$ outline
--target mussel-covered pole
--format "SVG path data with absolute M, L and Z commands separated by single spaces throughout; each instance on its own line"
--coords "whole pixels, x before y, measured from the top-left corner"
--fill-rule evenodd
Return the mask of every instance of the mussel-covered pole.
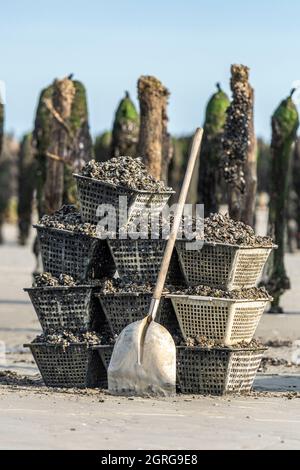
M 171 143 L 167 130 L 167 107 L 169 92 L 167 89 L 159 80 L 152 76 L 141 76 L 138 81 L 138 95 L 140 106 L 140 126 L 138 148 L 138 154 L 142 156 L 149 171 L 156 179 L 166 179 L 170 158 L 172 154 Z
M 124 97 L 119 104 L 115 114 L 112 133 L 111 154 L 112 157 L 119 156 L 136 156 L 139 131 L 139 115 L 132 101 L 128 92 L 126 92 Z
M 76 203 L 76 185 L 71 173 L 80 171 L 85 162 L 91 158 L 93 153 L 92 142 L 89 130 L 87 105 L 85 88 L 81 82 L 73 80 L 70 76 L 62 79 L 55 79 L 52 85 L 42 91 L 37 110 L 34 133 L 34 138 L 37 150 L 39 183 L 38 190 L 39 212 L 49 214 L 60 208 L 63 203 Z
M 249 114 L 248 141 L 248 147 L 247 156 L 245 164 L 245 186 L 246 184 L 241 220 L 248 225 L 254 227 L 256 201 L 257 185 L 257 141 L 254 128 L 254 89 L 249 85 L 249 106 L 248 110 Z
M 28 133 L 23 136 L 20 147 L 18 158 L 18 216 L 19 238 L 19 242 L 21 245 L 25 245 L 28 239 L 30 231 L 32 215 L 33 195 L 36 182 L 35 179 L 35 167 L 36 163 L 32 143 L 32 134 Z
M 251 184 L 252 172 L 248 172 L 248 158 L 252 140 L 254 134 L 252 120 L 253 122 L 253 91 L 248 81 L 249 73 L 249 68 L 243 65 L 235 64 L 231 66 L 231 81 L 230 83 L 233 96 L 230 106 L 228 107 L 223 139 L 223 150 L 224 154 L 223 167 L 224 175 L 225 179 L 228 184 L 228 201 L 230 217 L 236 220 L 242 220 L 243 218 L 252 219 L 254 207 L 248 202 L 247 206 L 252 214 L 245 217 L 244 207 L 245 201 L 248 197 L 248 192 L 252 191 L 249 195 L 249 201 L 253 200 L 253 189 L 255 195 L 256 185 Z M 246 181 L 245 171 L 248 175 Z
M 298 113 L 295 105 L 292 100 L 292 96 L 294 89 L 291 94 L 279 104 L 272 117 L 271 165 L 271 191 L 269 215 L 269 221 L 270 233 L 273 237 L 278 247 L 274 252 L 270 276 L 267 285 L 268 290 L 274 299 L 271 307 L 271 311 L 276 312 L 282 312 L 282 308 L 279 305 L 281 296 L 286 290 L 290 288 L 290 282 L 285 269 L 284 258 L 286 219 L 286 214 L 289 186 L 289 170 L 292 146 L 295 140 L 299 122 Z
M 211 96 L 206 108 L 203 139 L 200 157 L 200 164 L 198 186 L 198 202 L 204 204 L 204 213 L 206 218 L 212 213 L 218 212 L 219 204 L 219 193 L 220 167 L 222 156 L 222 139 L 226 117 L 226 111 L 230 103 L 227 95 L 222 90 L 219 84 L 217 84 L 217 91 Z

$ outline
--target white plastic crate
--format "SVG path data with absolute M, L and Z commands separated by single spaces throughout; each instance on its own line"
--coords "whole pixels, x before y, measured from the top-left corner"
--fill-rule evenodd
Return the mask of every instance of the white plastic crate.
M 191 250 L 187 249 L 187 242 L 183 240 L 176 240 L 176 247 L 182 271 L 186 281 L 189 286 L 193 286 L 202 284 L 207 285 L 225 290 L 231 290 L 241 288 L 248 288 L 256 286 L 262 274 L 263 269 L 273 247 L 266 248 L 244 247 L 226 244 L 215 244 L 205 242 L 201 249 L 197 250 Z
M 172 301 L 174 308 L 182 334 L 185 339 L 191 337 L 204 336 L 208 339 L 217 341 L 227 346 L 233 345 L 242 341 L 249 343 L 252 339 L 262 315 L 269 300 L 245 300 L 227 299 L 197 296 L 168 294 Z

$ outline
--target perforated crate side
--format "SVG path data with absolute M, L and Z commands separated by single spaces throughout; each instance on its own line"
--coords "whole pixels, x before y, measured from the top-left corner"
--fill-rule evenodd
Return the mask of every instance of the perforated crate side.
M 63 230 L 59 230 L 45 227 L 35 226 L 37 229 L 39 243 L 40 245 L 44 271 L 48 272 L 57 277 L 62 273 L 71 275 L 74 279 L 84 281 L 90 279 L 99 279 L 113 275 L 115 271 L 115 267 L 106 242 L 105 240 L 99 240 L 86 235 Z
M 169 192 L 153 193 L 149 192 L 137 193 L 129 212 L 129 220 L 133 220 L 136 218 L 140 217 L 141 214 L 145 215 L 146 214 L 151 213 L 152 216 L 161 212 L 167 204 L 170 197 L 173 191 Z
M 202 284 L 208 285 L 226 290 L 227 287 L 232 275 L 232 267 L 237 248 L 230 246 L 204 244 L 200 250 L 190 250 L 186 249 L 186 242 L 182 240 L 176 240 L 176 249 L 178 253 L 179 261 L 183 274 L 188 285 L 191 286 Z
M 113 345 L 100 345 L 102 346 L 98 346 L 96 350 L 98 353 L 101 359 L 106 370 L 108 369 L 112 354 L 113 350 Z
M 108 240 L 108 244 L 119 275 L 121 279 L 133 279 L 138 282 L 151 282 L 155 284 L 159 271 L 166 244 L 166 240 L 159 239 L 157 240 L 144 240 L 140 239 L 136 240 L 129 239 L 125 240 L 119 240 Z M 182 275 L 176 257 L 175 253 L 173 253 L 166 282 L 169 283 L 179 282 L 178 278 Z
M 25 289 L 29 295 L 37 315 L 42 328 L 44 332 L 65 330 L 76 331 L 84 331 L 90 328 L 93 321 L 93 312 L 91 306 L 91 298 L 92 288 L 76 286 L 77 287 L 40 287 Z
M 230 325 L 230 330 L 228 327 L 228 335 L 227 342 L 224 343 L 227 345 L 233 345 L 242 341 L 250 343 L 253 338 L 256 330 L 258 326 L 260 320 L 264 312 L 268 302 L 267 300 L 256 300 L 258 301 L 241 302 L 237 302 L 233 304 L 233 312 L 232 321 Z
M 263 354 L 264 350 L 258 349 L 260 350 L 248 350 L 232 351 L 230 357 L 229 365 L 228 369 L 229 369 L 226 382 L 225 389 L 226 392 L 249 392 L 251 389 L 261 361 Z
M 257 326 L 267 304 L 266 300 L 243 301 L 226 299 L 212 298 L 207 298 L 199 296 L 174 295 L 167 295 L 171 298 L 181 331 L 184 338 L 203 336 L 210 340 L 218 341 L 227 346 L 233 345 L 241 341 L 250 342 L 254 335 Z
M 210 350 L 206 349 L 182 347 L 176 347 L 177 353 L 177 367 L 178 383 L 182 394 L 224 395 L 227 377 L 230 354 L 229 350 L 213 349 Z
M 227 393 L 249 392 L 253 384 L 264 350 L 261 348 L 255 350 L 211 349 L 177 347 L 177 370 L 179 386 L 182 393 L 212 395 L 223 395 Z
M 230 303 L 219 300 L 215 302 L 207 299 L 197 299 L 187 296 L 176 296 L 170 295 L 181 330 L 182 334 L 185 339 L 189 337 L 206 336 L 207 339 L 219 340 L 221 341 L 224 339 L 229 312 Z
M 95 179 L 76 175 L 74 175 L 77 185 L 82 217 L 85 222 L 97 224 L 100 218 L 97 214 L 98 207 L 103 204 L 114 207 L 117 218 L 121 217 L 121 220 L 126 220 L 126 213 L 124 210 L 120 210 L 119 205 L 119 196 L 126 196 L 128 208 L 129 212 L 136 196 L 133 192 L 122 188 L 117 188 L 111 185 L 107 185 Z M 115 223 L 115 215 L 108 211 L 107 216 L 108 224 Z
M 152 293 L 124 294 L 120 293 L 118 294 L 97 294 L 106 317 L 112 331 L 114 335 L 119 335 L 126 326 L 135 321 L 141 320 L 148 314 L 152 296 Z M 158 319 L 159 317 L 159 311 L 158 313 Z
M 235 259 L 232 268 L 232 276 L 231 281 L 227 288 L 231 289 L 246 288 L 255 286 L 258 282 L 261 277 L 263 270 L 272 249 L 270 248 L 252 248 L 250 249 L 245 248 L 237 250 Z
M 33 343 L 27 345 L 30 349 L 36 362 L 46 386 L 53 387 L 79 388 L 94 387 L 102 387 L 107 385 L 107 376 L 106 371 L 98 355 L 84 344 L 71 344 L 65 348 L 59 345 L 51 345 L 47 343 Z
M 153 193 L 144 191 L 137 191 L 111 185 L 102 182 L 91 178 L 78 175 L 74 175 L 77 184 L 82 216 L 85 221 L 96 224 L 99 220 L 99 216 L 97 216 L 97 210 L 100 205 L 104 204 L 113 206 L 117 217 L 117 221 L 122 220 L 121 226 L 118 223 L 118 229 L 136 217 L 142 212 L 160 212 L 167 203 L 172 192 Z M 119 201 L 119 196 L 127 196 L 127 210 L 123 208 Z M 114 214 L 108 212 L 107 217 L 108 223 L 114 223 L 115 219 Z

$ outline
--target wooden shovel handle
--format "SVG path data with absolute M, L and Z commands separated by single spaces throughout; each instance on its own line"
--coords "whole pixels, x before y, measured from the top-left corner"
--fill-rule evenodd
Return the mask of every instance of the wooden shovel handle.
M 172 229 L 167 243 L 156 284 L 153 296 L 154 299 L 159 301 L 163 290 L 168 270 L 178 231 L 180 224 L 183 211 L 192 176 L 196 160 L 200 149 L 203 133 L 203 129 L 199 128 L 195 131 L 192 143 L 188 162 L 183 183 L 181 189 L 178 203 L 176 209 Z M 152 319 L 154 319 L 150 308 L 149 314 L 152 315 Z M 157 312 L 154 311 L 154 317 Z

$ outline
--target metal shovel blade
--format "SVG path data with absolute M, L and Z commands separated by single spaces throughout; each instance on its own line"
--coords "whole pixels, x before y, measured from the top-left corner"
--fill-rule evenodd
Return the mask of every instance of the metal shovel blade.
M 108 370 L 108 389 L 110 393 L 120 395 L 156 395 L 168 396 L 176 394 L 176 348 L 172 337 L 168 331 L 161 325 L 153 321 L 149 324 L 146 317 L 142 320 L 129 324 L 120 334 L 115 344 Z

